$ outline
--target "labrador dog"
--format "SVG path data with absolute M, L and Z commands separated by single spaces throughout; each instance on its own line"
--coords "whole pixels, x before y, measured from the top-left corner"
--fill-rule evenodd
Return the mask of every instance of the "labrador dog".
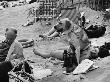
M 72 22 L 67 18 L 63 18 L 65 19 L 61 19 L 54 27 L 55 28 L 57 32 L 62 33 L 66 31 L 69 31 L 70 27 L 71 29 Z
M 79 63 L 81 61 L 83 60 L 80 60 L 80 57 L 84 57 L 82 56 L 86 54 L 80 54 L 80 50 L 81 51 L 87 50 L 85 49 L 88 48 L 89 42 L 88 37 L 84 30 L 77 25 L 72 22 L 72 21 L 67 18 L 63 18 L 65 19 L 61 19 L 54 27 L 54 29 L 57 29 L 55 30 L 63 35 L 66 35 L 68 37 L 68 41 L 70 45 L 73 45 L 76 49 L 75 53 L 76 53 L 77 62 Z M 84 59 L 86 58 L 81 58 Z

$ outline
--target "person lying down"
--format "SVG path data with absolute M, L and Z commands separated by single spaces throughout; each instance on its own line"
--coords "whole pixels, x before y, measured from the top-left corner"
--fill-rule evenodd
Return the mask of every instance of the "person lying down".
M 48 35 L 49 37 L 56 36 L 59 34 L 61 34 L 62 37 L 64 35 L 69 38 L 67 40 L 69 44 L 74 46 L 75 48 L 75 53 L 77 54 L 75 54 L 77 61 L 78 64 L 83 60 L 90 57 L 90 43 L 88 39 L 88 37 L 84 30 L 77 25 L 75 24 L 67 18 L 63 18 L 65 19 L 62 19 L 53 27 L 51 31 L 48 32 L 50 33 L 45 34 L 46 37 Z M 46 58 L 53 57 L 57 58 L 61 60 L 63 60 L 63 54 L 64 50 L 60 50 L 50 51 L 37 48 L 39 47 L 34 47 L 33 52 L 34 50 L 34 53 L 38 55 Z M 71 52 L 72 52 L 72 49 L 67 47 L 67 50 Z M 44 37 L 44 34 L 43 36 L 40 37 Z M 52 36 L 49 36 L 50 35 Z
M 44 39 L 49 38 L 51 39 L 56 37 L 60 36 L 60 32 L 57 32 L 61 30 L 56 30 L 53 26 L 50 31 L 44 34 L 38 36 Z M 83 28 L 85 23 L 85 19 L 84 15 L 83 17 L 84 13 L 84 12 L 81 13 L 81 17 L 79 17 L 80 21 L 79 19 L 78 24 L 81 28 L 83 25 Z M 61 17 L 61 13 L 57 19 L 57 20 L 61 20 L 58 18 Z M 65 19 L 65 18 L 64 17 L 64 19 Z M 69 19 L 69 18 L 68 17 L 68 19 Z M 68 24 L 67 23 L 67 25 L 68 25 Z

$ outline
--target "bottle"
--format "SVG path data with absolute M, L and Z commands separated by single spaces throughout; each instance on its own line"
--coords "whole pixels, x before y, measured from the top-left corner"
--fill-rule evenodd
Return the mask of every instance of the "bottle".
M 64 50 L 63 57 L 64 62 L 63 67 L 66 67 L 67 65 L 67 53 L 68 55 L 67 50 Z
M 66 73 L 70 73 L 71 72 L 72 62 L 71 64 L 71 59 L 70 54 L 72 53 L 68 53 L 67 50 L 64 50 L 63 57 L 64 62 L 63 67 L 67 68 L 66 69 Z

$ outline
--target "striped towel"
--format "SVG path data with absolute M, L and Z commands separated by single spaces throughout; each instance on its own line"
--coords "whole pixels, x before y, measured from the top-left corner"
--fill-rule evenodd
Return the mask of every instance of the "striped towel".
M 78 24 L 78 17 L 80 17 L 81 16 L 79 11 L 75 9 L 71 9 L 73 10 L 62 10 L 61 13 L 62 16 L 61 19 L 66 18 L 68 18 L 76 24 Z

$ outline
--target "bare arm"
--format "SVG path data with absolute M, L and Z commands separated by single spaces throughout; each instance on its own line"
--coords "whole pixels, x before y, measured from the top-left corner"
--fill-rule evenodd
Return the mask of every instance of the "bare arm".
M 50 31 L 47 33 L 43 35 L 50 36 L 56 31 L 53 26 Z
M 54 32 L 53 34 L 48 37 L 56 37 L 60 34 L 58 32 Z
M 18 42 L 15 46 L 14 50 L 12 54 L 12 58 L 10 59 L 18 59 L 23 60 L 24 58 L 23 52 L 23 48 L 21 44 L 19 43 Z

